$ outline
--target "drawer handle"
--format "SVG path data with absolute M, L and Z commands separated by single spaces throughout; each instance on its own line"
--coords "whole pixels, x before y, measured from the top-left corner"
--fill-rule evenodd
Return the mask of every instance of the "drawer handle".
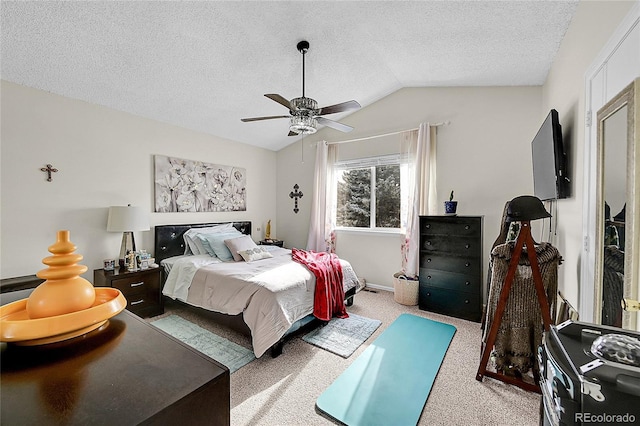
M 471 282 L 467 281 L 466 280 L 465 285 L 469 286 L 467 285 L 470 285 L 470 283 Z
M 469 267 L 470 266 L 470 262 L 466 262 L 465 265 L 465 267 Z
M 426 224 L 426 228 L 429 229 L 431 228 L 431 225 L 430 224 Z
M 428 275 L 427 278 L 429 280 L 432 278 L 431 275 Z
M 470 244 L 465 244 L 465 248 L 468 249 L 470 248 Z
M 428 257 L 427 262 L 431 262 L 432 260 L 433 259 L 429 258 Z
M 145 282 L 137 282 L 139 283 L 134 283 L 130 284 L 130 287 L 137 287 L 145 284 L 143 283 Z
M 429 246 L 431 245 L 431 241 L 426 241 L 426 245 Z
M 142 300 L 135 301 L 130 303 L 131 306 L 137 305 L 143 303 L 144 301 L 144 299 L 140 299 Z
M 464 304 L 465 302 L 465 304 L 469 304 L 469 300 L 465 300 Z
M 427 296 L 431 296 L 431 293 L 429 292 L 426 293 Z

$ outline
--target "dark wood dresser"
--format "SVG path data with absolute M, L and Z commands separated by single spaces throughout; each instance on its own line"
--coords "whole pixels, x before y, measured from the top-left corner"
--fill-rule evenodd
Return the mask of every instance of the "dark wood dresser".
M 39 278 L 35 275 L 28 275 L 26 276 L 14 277 L 10 278 L 0 279 L 0 293 L 4 293 L 27 289 L 31 289 L 35 288 L 40 284 L 46 280 Z
M 5 425 L 45 425 L 54 424 L 77 425 L 134 425 L 138 424 L 161 425 L 230 425 L 230 374 L 228 368 L 164 333 L 125 310 L 113 318 L 102 328 L 71 340 L 39 346 L 19 346 L 3 343 L 1 352 L 0 401 L 1 405 L 0 424 Z M 14 301 L 6 297 L 15 293 L 2 294 L 2 304 Z M 14 299 L 28 297 L 28 293 Z
M 143 270 L 133 271 L 124 271 L 117 268 L 113 271 L 106 271 L 103 269 L 94 270 L 94 286 L 99 287 L 111 287 L 116 288 L 121 291 L 127 300 L 127 309 L 141 317 L 148 317 L 161 315 L 164 311 L 161 282 L 162 279 L 161 268 L 157 267 Z
M 419 308 L 473 321 L 480 322 L 482 314 L 482 267 L 483 263 L 482 250 L 482 232 L 483 218 L 479 216 L 420 216 L 420 259 L 419 282 Z

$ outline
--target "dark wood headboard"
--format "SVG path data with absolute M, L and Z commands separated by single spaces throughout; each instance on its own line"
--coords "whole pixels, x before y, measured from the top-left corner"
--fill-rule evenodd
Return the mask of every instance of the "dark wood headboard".
M 154 249 L 155 261 L 158 265 L 163 260 L 167 258 L 184 254 L 185 246 L 183 235 L 186 231 L 192 228 L 206 227 L 224 224 L 229 222 L 223 222 L 219 223 L 180 224 L 176 225 L 156 225 L 154 230 L 155 234 L 155 242 Z M 232 223 L 234 227 L 244 234 L 251 235 L 251 221 L 241 221 Z

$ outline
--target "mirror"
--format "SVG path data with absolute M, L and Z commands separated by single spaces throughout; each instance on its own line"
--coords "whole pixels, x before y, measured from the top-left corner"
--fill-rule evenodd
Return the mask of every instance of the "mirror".
M 597 140 L 596 201 L 597 205 L 596 222 L 597 229 L 595 277 L 596 283 L 594 320 L 598 323 L 635 330 L 639 329 L 638 316 L 631 306 L 638 300 L 639 274 L 638 275 L 640 248 L 638 243 L 640 229 L 637 217 L 640 213 L 638 206 L 640 200 L 639 189 L 638 163 L 640 144 L 637 140 L 639 122 L 635 106 L 637 93 L 636 85 L 640 83 L 640 79 L 637 79 L 606 104 L 597 114 L 598 136 Z

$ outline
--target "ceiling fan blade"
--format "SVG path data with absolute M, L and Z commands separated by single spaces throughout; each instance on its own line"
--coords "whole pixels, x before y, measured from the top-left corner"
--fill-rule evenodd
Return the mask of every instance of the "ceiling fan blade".
M 265 94 L 264 96 L 274 101 L 279 103 L 284 106 L 290 110 L 295 110 L 295 108 L 291 105 L 289 101 L 282 96 L 278 94 Z
M 323 115 L 337 113 L 358 109 L 362 106 L 356 101 L 352 100 L 345 102 L 325 107 L 319 109 L 317 115 Z
M 344 132 L 349 132 L 353 130 L 353 127 L 322 117 L 316 117 L 316 119 L 318 123 L 337 130 Z
M 299 134 L 300 133 L 292 132 L 294 131 L 289 131 L 288 136 L 298 136 Z
M 246 118 L 242 118 L 241 121 L 244 122 L 249 122 L 256 121 L 273 119 L 282 118 L 290 118 L 290 116 L 286 115 L 287 116 L 283 115 L 279 116 L 266 116 L 260 117 Z

